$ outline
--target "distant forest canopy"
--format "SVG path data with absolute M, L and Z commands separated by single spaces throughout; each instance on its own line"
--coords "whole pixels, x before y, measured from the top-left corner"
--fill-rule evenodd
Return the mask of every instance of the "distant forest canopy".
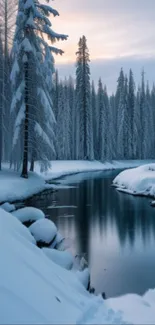
M 0 170 L 2 161 L 9 162 L 10 166 L 14 166 L 18 169 L 22 167 L 22 177 L 28 177 L 28 163 L 30 163 L 30 170 L 34 170 L 35 161 L 40 161 L 42 170 L 47 169 L 52 159 L 97 160 L 102 162 L 114 159 L 145 159 L 154 158 L 155 150 L 155 85 L 150 90 L 149 83 L 145 81 L 145 73 L 142 71 L 141 83 L 136 90 L 133 73 L 130 69 L 128 76 L 124 74 L 122 67 L 118 77 L 115 94 L 108 95 L 106 86 L 104 82 L 104 70 L 96 88 L 90 78 L 90 60 L 86 36 L 81 37 L 77 48 L 75 70 L 76 79 L 68 75 L 64 81 L 59 80 L 59 75 L 54 62 L 54 55 L 63 54 L 62 50 L 52 46 L 58 40 L 67 40 L 67 35 L 55 33 L 51 28 L 51 16 L 55 16 L 59 13 L 50 6 L 39 1 L 29 0 L 20 0 L 17 8 L 17 0 L 0 0 L 2 10 L 0 14 L 1 21 L 0 28 Z
M 155 146 L 155 86 L 149 89 L 149 83 L 145 81 L 145 74 L 142 70 L 141 83 L 136 89 L 133 72 L 130 68 L 129 75 L 125 75 L 122 67 L 118 77 L 115 94 L 108 95 L 106 85 L 103 84 L 104 76 L 98 80 L 98 87 L 95 87 L 94 82 L 90 82 L 90 75 L 89 54 L 86 37 L 84 36 L 80 39 L 77 53 L 76 70 L 76 81 L 70 76 L 64 81 L 59 80 L 58 71 L 56 73 L 54 81 L 53 95 L 54 103 L 53 107 L 57 122 L 56 133 L 56 141 L 57 147 L 55 159 L 95 159 L 103 162 L 107 160 L 118 159 L 145 159 L 154 158 Z

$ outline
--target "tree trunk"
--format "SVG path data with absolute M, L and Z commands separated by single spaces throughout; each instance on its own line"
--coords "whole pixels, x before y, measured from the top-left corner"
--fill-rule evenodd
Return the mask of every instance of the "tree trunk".
M 31 160 L 30 171 L 33 172 L 34 170 L 34 152 L 32 150 Z
M 22 165 L 23 164 L 22 170 L 21 177 L 26 178 L 28 178 L 28 130 L 29 132 L 28 123 L 29 112 L 28 95 L 29 97 L 28 90 L 28 62 L 25 62 L 25 68 L 24 66 L 25 74 L 25 113 L 24 130 L 24 148 L 23 161 Z

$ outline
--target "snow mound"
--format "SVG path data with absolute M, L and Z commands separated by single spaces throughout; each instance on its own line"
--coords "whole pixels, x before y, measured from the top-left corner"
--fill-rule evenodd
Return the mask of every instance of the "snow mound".
M 52 185 L 48 184 L 46 184 L 44 178 L 39 175 L 35 173 L 29 172 L 29 177 L 30 178 L 26 179 L 20 177 L 20 173 L 13 170 L 9 170 L 8 166 L 4 164 L 3 171 L 0 172 L 0 176 L 1 180 L 0 185 L 0 202 L 14 202 L 19 200 L 23 200 L 46 189 L 52 188 Z
M 126 170 L 122 172 L 114 179 L 113 184 L 115 186 L 119 189 L 118 190 L 126 192 L 130 194 L 139 195 L 151 196 L 155 197 L 155 164 L 149 164 L 147 165 L 146 165 L 135 168 L 128 170 Z
M 48 245 L 50 245 L 55 238 L 57 234 L 57 228 L 53 222 L 51 220 L 47 219 L 40 219 L 33 223 L 29 228 L 29 229 L 31 233 L 34 237 L 38 244 L 39 243 L 44 243 Z
M 49 258 L 55 263 L 65 268 L 66 269 L 70 270 L 72 268 L 74 260 L 73 256 L 67 251 L 60 251 L 53 249 L 48 248 L 44 248 L 42 249 L 48 258 Z
M 44 213 L 40 210 L 36 208 L 32 207 L 26 207 L 19 209 L 15 211 L 12 213 L 17 219 L 23 223 L 28 222 L 32 222 L 36 221 L 40 219 L 44 219 L 45 217 Z
M 127 295 L 122 297 L 104 300 L 100 296 L 96 297 L 85 290 L 84 285 L 78 279 L 74 272 L 66 270 L 55 263 L 46 256 L 43 251 L 33 244 L 30 239 L 32 239 L 28 229 L 22 225 L 19 221 L 10 214 L 0 208 L 0 255 L 1 259 L 0 274 L 0 324 L 97 324 L 155 324 L 155 290 L 149 290 L 143 297 L 133 294 Z M 80 278 L 85 277 L 80 274 Z
M 15 210 L 15 205 L 11 204 L 7 202 L 6 202 L 0 206 L 0 208 L 1 208 L 7 212 L 11 212 Z
M 90 282 L 90 273 L 88 268 L 86 268 L 82 271 L 76 271 L 76 275 L 85 288 L 88 289 Z
M 27 241 L 32 244 L 36 244 L 36 242 L 34 238 L 26 227 L 19 222 L 16 218 L 13 218 L 12 214 L 10 214 L 6 212 L 2 209 L 0 207 L 0 241 L 1 239 L 1 235 L 3 239 L 3 235 L 5 236 L 5 232 L 4 235 L 2 232 L 3 227 L 7 227 L 12 233 L 14 235 L 18 238 L 24 240 L 22 241 Z M 6 218 L 6 223 L 4 219 L 4 218 Z M 9 223 L 8 225 L 8 221 L 9 219 Z
M 57 234 L 54 240 L 50 246 L 48 247 L 53 248 L 57 248 L 58 244 L 59 246 L 61 242 L 62 243 L 65 239 L 58 231 Z
M 104 306 L 103 301 L 100 297 L 93 297 L 85 290 L 83 286 L 72 272 L 64 269 L 50 260 L 39 248 L 31 243 L 27 237 L 29 232 L 27 228 L 22 225 L 19 221 L 10 214 L 0 208 L 0 254 L 1 258 L 0 277 L 0 324 L 79 324 L 81 319 L 82 324 L 93 323 L 98 323 L 95 315 L 102 306 L 102 317 L 100 316 L 103 324 L 111 324 L 114 317 L 116 318 L 117 313 L 111 318 L 108 317 L 108 308 Z

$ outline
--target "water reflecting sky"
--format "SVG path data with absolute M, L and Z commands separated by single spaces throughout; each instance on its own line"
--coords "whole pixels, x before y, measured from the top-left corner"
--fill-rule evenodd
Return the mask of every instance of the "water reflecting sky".
M 42 195 L 27 201 L 26 204 L 42 208 L 51 218 L 57 225 L 59 230 L 64 236 L 72 239 L 72 245 L 71 249 L 74 254 L 80 253 L 85 254 L 89 262 L 91 273 L 91 283 L 95 288 L 97 293 L 101 292 L 105 292 L 107 297 L 109 297 L 133 292 L 142 294 L 149 288 L 155 288 L 155 210 L 151 207 L 147 198 L 135 197 L 119 192 L 111 186 L 112 181 L 118 171 L 96 173 L 69 177 L 64 181 L 75 185 L 75 188 L 60 190 L 54 194 Z M 55 205 L 67 207 L 51 209 L 47 207 L 53 204 L 53 200 Z

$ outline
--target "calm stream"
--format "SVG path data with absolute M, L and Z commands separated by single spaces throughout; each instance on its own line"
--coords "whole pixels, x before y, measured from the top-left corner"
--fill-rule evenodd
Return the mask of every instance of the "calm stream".
M 60 189 L 54 193 L 44 193 L 30 199 L 24 203 L 28 206 L 34 206 L 42 209 L 56 224 L 61 234 L 71 239 L 71 249 L 74 254 L 83 254 L 88 261 L 91 273 L 91 284 L 95 289 L 97 293 L 105 292 L 107 297 L 112 297 L 128 293 L 135 293 L 142 294 L 149 288 L 155 288 L 155 210 L 150 206 L 148 198 L 136 197 L 121 193 L 111 186 L 112 180 L 121 171 L 109 171 L 105 172 L 90 173 L 69 176 L 61 180 L 62 184 L 69 184 L 71 188 Z

